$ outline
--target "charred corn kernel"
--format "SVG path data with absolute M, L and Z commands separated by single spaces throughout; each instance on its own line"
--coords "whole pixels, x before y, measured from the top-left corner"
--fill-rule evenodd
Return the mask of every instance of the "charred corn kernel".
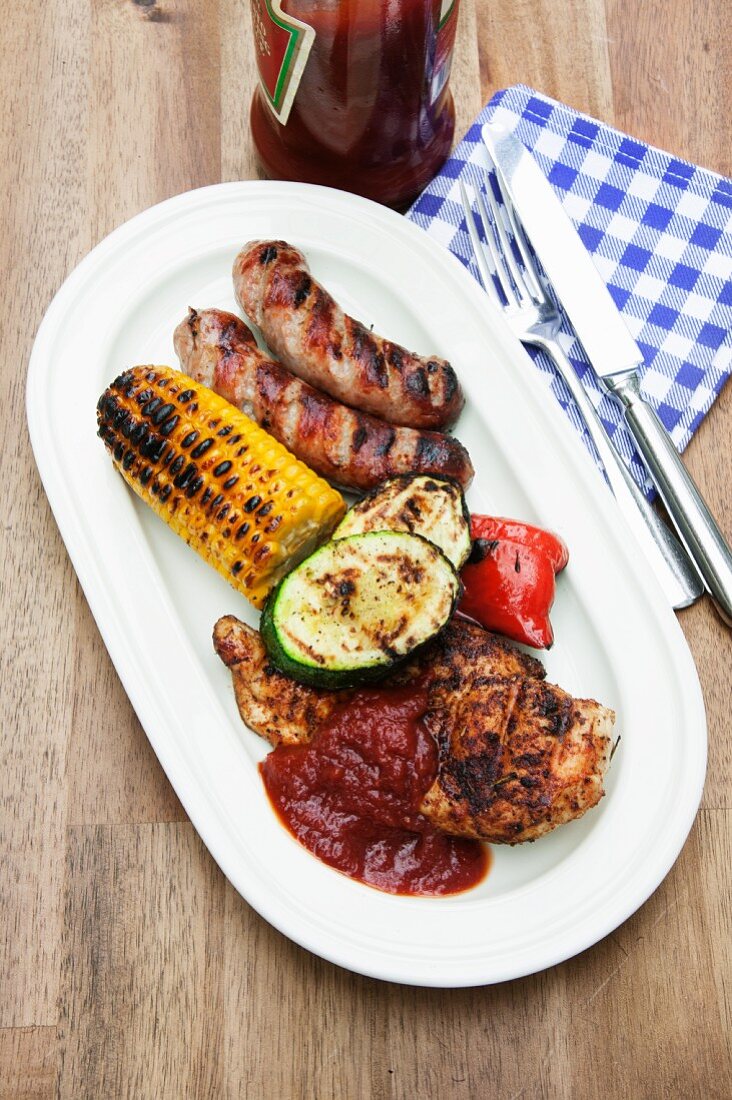
M 279 579 L 328 537 L 345 512 L 344 498 L 264 430 L 216 393 L 169 367 L 138 366 L 124 372 L 105 390 L 98 403 L 98 432 L 127 483 L 167 524 L 258 608 Z

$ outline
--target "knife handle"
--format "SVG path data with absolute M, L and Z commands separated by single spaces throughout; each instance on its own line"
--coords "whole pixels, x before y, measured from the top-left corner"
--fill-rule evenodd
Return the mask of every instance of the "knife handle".
M 636 540 L 646 555 L 673 609 L 688 607 L 706 591 L 698 573 L 681 543 L 653 508 L 636 484 L 616 450 L 584 387 L 556 337 L 533 335 L 533 339 L 551 358 L 573 397 L 604 468 L 618 507 Z
M 626 422 L 640 450 L 665 506 L 679 533 L 681 539 L 698 568 L 721 617 L 728 626 L 732 626 L 732 552 L 695 484 L 682 462 L 666 430 L 653 409 L 640 395 L 638 375 L 634 370 L 603 379 L 610 391 L 622 405 Z

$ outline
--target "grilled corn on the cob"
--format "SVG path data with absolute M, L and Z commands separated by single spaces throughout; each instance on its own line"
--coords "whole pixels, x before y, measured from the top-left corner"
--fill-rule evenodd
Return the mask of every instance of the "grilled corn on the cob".
M 142 499 L 258 608 L 276 582 L 326 538 L 344 514 L 345 503 L 339 494 L 245 415 L 212 391 L 169 367 L 138 366 L 122 373 L 101 396 L 98 405 L 98 432 L 126 481 Z

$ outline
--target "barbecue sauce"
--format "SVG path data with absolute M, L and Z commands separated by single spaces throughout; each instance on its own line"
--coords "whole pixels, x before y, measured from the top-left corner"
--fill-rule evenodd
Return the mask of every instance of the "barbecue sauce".
M 427 692 L 413 687 L 396 689 L 360 691 L 335 711 L 307 745 L 277 747 L 260 765 L 266 790 L 282 822 L 301 843 L 324 862 L 359 881 L 393 894 L 428 896 L 453 894 L 472 888 L 484 878 L 489 868 L 489 850 L 477 841 L 441 834 L 417 808 L 437 775 L 438 746 L 422 721 L 427 709 Z
M 450 151 L 454 128 L 454 106 L 448 83 L 457 19 L 458 0 L 275 0 L 252 0 L 252 17 L 261 80 L 251 106 L 251 129 L 263 169 L 273 178 L 321 184 L 354 192 L 398 208 L 405 208 L 436 174 Z

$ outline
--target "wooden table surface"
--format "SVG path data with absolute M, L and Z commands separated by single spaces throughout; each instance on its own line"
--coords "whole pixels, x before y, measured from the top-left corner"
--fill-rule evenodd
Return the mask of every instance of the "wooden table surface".
M 0 179 L 5 206 L 1 247 L 5 286 L 1 301 L 4 518 L 2 524 L 2 762 L 0 766 L 0 1097 L 249 1097 L 269 1100 L 440 1097 L 707 1098 L 732 1096 L 730 966 L 732 648 L 708 601 L 682 614 L 681 622 L 699 667 L 709 718 L 709 771 L 702 808 L 685 849 L 667 879 L 637 914 L 595 947 L 548 972 L 496 987 L 446 991 L 400 987 L 353 975 L 308 954 L 268 926 L 232 889 L 202 846 L 148 745 L 106 653 L 56 529 L 31 456 L 24 415 L 25 372 L 33 336 L 51 297 L 72 268 L 103 236 L 137 211 L 188 188 L 256 175 L 246 113 L 255 78 L 246 0 L 52 0 L 22 5 L 0 0 L 3 45 Z M 732 3 L 723 0 L 463 0 L 453 85 L 461 134 L 494 89 L 524 82 L 690 160 L 732 175 Z M 732 533 L 732 389 L 728 386 L 687 451 L 688 463 L 729 537 Z

